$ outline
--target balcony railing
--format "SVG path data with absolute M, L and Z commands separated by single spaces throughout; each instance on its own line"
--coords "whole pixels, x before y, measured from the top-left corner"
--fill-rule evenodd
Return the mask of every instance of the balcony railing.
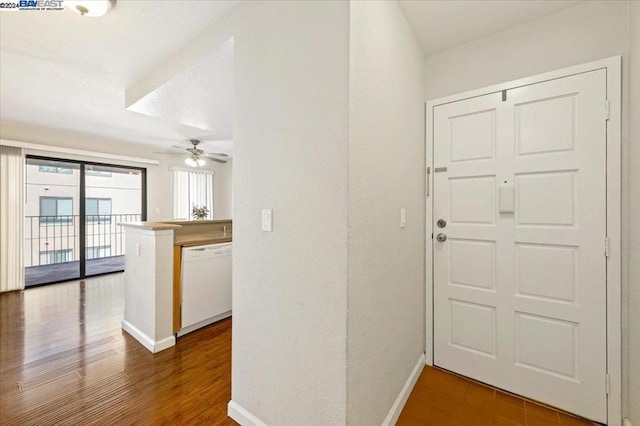
M 43 266 L 71 262 L 76 262 L 80 260 L 80 224 L 81 219 L 79 215 L 66 215 L 64 216 L 26 216 L 24 230 L 25 267 Z M 85 257 L 87 261 L 125 255 L 125 237 L 123 228 L 117 225 L 119 223 L 140 221 L 141 214 L 113 214 L 111 215 L 89 215 L 85 217 Z

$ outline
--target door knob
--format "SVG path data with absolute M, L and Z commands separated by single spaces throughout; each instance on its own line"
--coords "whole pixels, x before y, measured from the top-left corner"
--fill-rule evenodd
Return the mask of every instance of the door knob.
M 442 219 L 439 219 L 436 224 L 439 228 L 443 228 L 446 227 L 447 223 L 446 220 Z
M 439 233 L 436 237 L 436 239 L 440 242 L 445 242 L 447 239 L 447 235 L 443 233 Z

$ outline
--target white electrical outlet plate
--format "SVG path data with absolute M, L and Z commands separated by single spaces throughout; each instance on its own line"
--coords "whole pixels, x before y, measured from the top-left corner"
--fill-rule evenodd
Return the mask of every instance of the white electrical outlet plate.
M 262 212 L 262 231 L 267 232 L 272 232 L 273 225 L 272 214 L 272 210 L 270 209 L 263 209 Z
M 400 211 L 400 226 L 401 228 L 405 228 L 406 226 L 406 210 L 405 208 L 401 208 Z

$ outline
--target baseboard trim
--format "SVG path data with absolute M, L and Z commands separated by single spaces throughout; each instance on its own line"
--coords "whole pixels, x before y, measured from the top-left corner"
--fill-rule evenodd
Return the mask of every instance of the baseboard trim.
M 156 353 L 175 345 L 175 336 L 170 336 L 166 338 L 156 341 L 152 339 L 129 322 L 122 319 L 121 328 L 133 337 L 152 353 Z
M 243 426 L 266 426 L 266 424 L 259 419 L 237 403 L 232 400 L 228 404 L 228 416 Z
M 218 315 L 187 327 L 183 328 L 177 332 L 177 337 L 181 337 L 189 333 L 201 328 L 212 324 L 216 322 L 226 318 L 231 317 L 233 311 L 228 311 Z
M 624 419 L 623 420 L 623 426 L 632 426 L 632 425 L 631 421 L 627 418 L 626 418 Z
M 156 353 L 169 348 L 176 345 L 176 339 L 174 335 L 170 336 L 165 338 L 161 340 L 155 342 L 153 350 L 154 353 Z
M 384 426 L 391 426 L 395 425 L 419 377 L 425 365 L 426 356 L 422 352 L 411 374 L 405 383 L 403 387 L 382 424 Z

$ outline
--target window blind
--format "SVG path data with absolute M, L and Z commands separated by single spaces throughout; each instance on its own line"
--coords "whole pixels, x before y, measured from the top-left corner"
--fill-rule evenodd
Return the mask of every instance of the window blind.
M 196 172 L 181 170 L 173 170 L 173 215 L 174 219 L 191 219 L 191 212 L 194 205 L 198 207 L 204 206 L 209 209 L 209 219 L 213 218 L 213 174 L 210 172 Z

